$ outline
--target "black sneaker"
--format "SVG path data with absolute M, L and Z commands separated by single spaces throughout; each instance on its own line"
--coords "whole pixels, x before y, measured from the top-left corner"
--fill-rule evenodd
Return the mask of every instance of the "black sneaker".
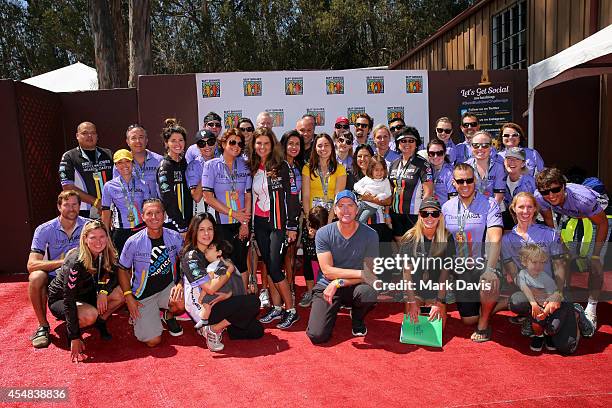
M 557 350 L 556 347 L 553 342 L 551 336 L 545 336 L 545 346 L 548 351 L 555 351 Z
M 542 351 L 544 343 L 545 340 L 543 335 L 541 336 L 533 336 L 531 339 L 530 349 L 537 352 Z
M 275 320 L 281 319 L 283 316 L 283 310 L 272 307 L 263 317 L 259 319 L 260 322 L 266 324 L 264 323 L 269 323 Z
M 296 322 L 300 320 L 300 318 L 296 311 L 285 311 L 283 315 L 282 319 L 280 323 L 276 325 L 277 328 L 282 329 L 286 329 L 290 327 Z
M 100 317 L 98 317 L 94 325 L 95 327 L 100 333 L 102 340 L 108 341 L 112 340 L 112 336 L 108 331 L 106 324 L 106 321 L 104 320 Z
M 584 307 L 577 303 L 573 304 L 575 310 L 578 314 L 578 326 L 580 330 L 582 336 L 586 338 L 594 336 L 595 331 L 595 327 L 594 329 L 592 322 L 588 318 L 585 313 Z
M 524 316 L 513 316 L 508 319 L 510 323 L 518 325 L 522 325 L 523 323 L 527 318 Z
M 530 337 L 534 335 L 532 324 L 531 320 L 529 318 L 525 318 L 521 324 L 521 333 L 523 336 Z
M 30 338 L 31 341 L 34 348 L 45 348 L 49 346 L 50 340 L 50 326 L 40 326 L 34 334 Z
M 355 322 L 353 322 L 352 331 L 352 335 L 356 337 L 365 337 L 367 334 L 367 328 L 363 322 L 359 323 Z
M 183 330 L 179 323 L 178 322 L 174 317 L 169 318 L 168 315 L 168 311 L 166 310 L 165 309 L 162 319 L 161 319 L 166 325 L 170 335 L 173 336 L 180 336 L 183 334 Z

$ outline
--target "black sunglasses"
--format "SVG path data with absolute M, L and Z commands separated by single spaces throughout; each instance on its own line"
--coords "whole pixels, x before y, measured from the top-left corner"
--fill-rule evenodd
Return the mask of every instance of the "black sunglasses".
M 198 147 L 203 148 L 207 146 L 214 146 L 216 143 L 216 139 L 212 138 L 207 138 L 209 139 L 202 139 L 197 141 L 196 143 Z
M 483 148 L 483 149 L 488 148 L 491 146 L 491 143 L 472 143 L 471 145 L 474 149 Z
M 392 126 L 390 127 L 390 131 L 393 132 L 403 129 L 406 126 L 402 125 L 395 125 L 397 126 Z
M 428 156 L 431 157 L 436 157 L 434 156 L 443 157 L 445 155 L 445 151 L 441 150 L 439 151 L 428 151 Z
M 439 218 L 441 213 L 439 210 L 429 211 L 421 210 L 423 211 L 419 211 L 419 213 L 422 218 L 426 218 L 430 216 L 434 218 Z
M 462 123 L 462 125 L 460 125 L 464 128 L 468 128 L 470 127 L 474 128 L 478 126 L 478 122 L 465 122 L 467 123 Z
M 400 138 L 399 143 L 408 143 L 412 144 L 416 143 L 416 140 L 413 138 L 409 137 L 407 138 L 401 139 Z
M 451 134 L 452 132 L 452 128 L 436 128 L 436 132 L 440 134 L 442 133 Z
M 560 186 L 542 190 L 538 190 L 542 196 L 546 196 L 550 194 L 551 193 L 555 194 L 559 193 L 562 189 L 564 187 Z
M 474 183 L 474 178 L 472 177 L 473 178 L 459 179 L 454 179 L 457 184 L 460 185 L 465 185 L 463 184 L 469 185 Z
M 352 145 L 353 143 L 352 139 L 346 138 L 342 138 L 342 137 L 337 139 L 338 143 L 341 143 L 347 145 Z
M 518 133 L 513 133 L 509 134 L 503 134 L 502 137 L 505 138 L 519 138 L 520 136 L 520 134 Z
M 240 127 L 240 130 L 246 132 L 252 132 L 254 131 L 254 127 Z
M 221 123 L 219 122 L 209 122 L 205 124 L 207 125 L 206 126 L 210 128 L 221 128 Z
M 335 129 L 349 129 L 350 127 L 350 125 L 346 124 L 337 123 L 336 125 L 335 123 Z
M 241 141 L 237 141 L 234 139 L 227 142 L 230 146 L 235 146 L 237 144 L 241 149 L 245 147 L 245 143 Z
M 354 124 L 355 128 L 360 128 L 364 129 L 369 127 L 369 125 L 367 124 L 360 123 L 356 123 Z

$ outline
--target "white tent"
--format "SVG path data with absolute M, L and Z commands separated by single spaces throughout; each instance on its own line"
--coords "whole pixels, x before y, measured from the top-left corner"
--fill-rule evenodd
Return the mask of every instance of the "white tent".
M 533 147 L 534 141 L 534 102 L 536 90 L 552 85 L 582 77 L 612 73 L 612 25 L 601 30 L 557 54 L 528 67 L 529 127 L 529 147 Z
M 23 80 L 22 82 L 44 89 L 55 92 L 68 92 L 92 90 L 98 90 L 97 70 L 79 62 L 77 63 L 52 71 Z

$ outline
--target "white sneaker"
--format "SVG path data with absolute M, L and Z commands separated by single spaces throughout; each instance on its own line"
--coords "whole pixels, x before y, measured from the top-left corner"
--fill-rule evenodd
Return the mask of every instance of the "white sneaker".
M 262 308 L 271 306 L 270 305 L 270 298 L 268 289 L 262 289 L 260 292 L 259 296 L 260 302 L 260 307 Z
M 593 331 L 594 333 L 597 329 L 597 317 L 596 313 L 595 313 L 585 310 L 585 314 L 586 318 L 590 321 L 593 327 Z
M 206 335 L 206 341 L 208 349 L 213 352 L 218 352 L 224 350 L 224 345 L 221 341 L 221 335 L 214 332 L 211 328 L 211 326 L 204 326 L 204 332 Z

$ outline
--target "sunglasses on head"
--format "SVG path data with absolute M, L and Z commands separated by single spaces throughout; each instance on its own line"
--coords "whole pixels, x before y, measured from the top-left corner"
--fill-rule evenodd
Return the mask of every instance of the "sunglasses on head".
M 399 143 L 406 143 L 415 144 L 416 142 L 417 141 L 413 138 L 409 138 L 411 137 L 407 138 L 401 139 L 400 138 Z
M 337 139 L 338 143 L 341 143 L 347 145 L 352 145 L 353 142 L 352 139 L 347 138 L 343 138 L 341 137 Z
M 521 135 L 517 133 L 514 133 L 510 134 L 503 134 L 502 137 L 505 138 L 519 138 L 520 136 Z
M 355 128 L 359 128 L 364 129 L 368 128 L 369 126 L 368 124 L 360 123 L 356 123 L 354 124 Z
M 471 146 L 475 149 L 483 148 L 482 149 L 490 148 L 491 144 L 492 143 L 472 143 Z
M 401 125 L 392 126 L 390 127 L 390 131 L 393 132 L 398 131 L 404 128 L 406 126 L 399 124 Z
M 467 128 L 471 127 L 474 128 L 478 126 L 478 122 L 466 122 L 461 124 L 463 128 Z
M 338 123 L 336 124 L 335 125 L 335 129 L 349 129 L 350 127 L 350 125 L 346 124 Z
M 221 123 L 219 122 L 209 122 L 205 124 L 207 125 L 206 126 L 210 128 L 221 128 Z
M 245 143 L 241 141 L 238 141 L 234 139 L 227 142 L 230 146 L 233 146 L 238 145 L 241 149 L 245 147 Z
M 96 220 L 92 220 L 86 223 L 86 225 L 92 225 L 96 227 L 97 228 L 105 228 L 105 224 L 99 219 L 94 219 Z
M 440 134 L 444 133 L 449 134 L 453 133 L 452 132 L 452 128 L 436 128 L 436 132 Z
M 212 138 L 207 138 L 209 139 L 202 139 L 197 141 L 196 144 L 198 147 L 203 148 L 207 146 L 214 146 L 216 143 L 216 139 Z
M 422 218 L 426 218 L 430 216 L 434 218 L 439 218 L 441 213 L 439 210 L 429 211 L 422 210 L 418 212 Z
M 555 194 L 559 193 L 562 189 L 564 187 L 560 186 L 542 190 L 538 190 L 542 196 L 546 196 L 552 193 Z
M 457 184 L 460 185 L 469 185 L 474 183 L 474 178 L 472 177 L 473 178 L 459 179 L 454 179 Z
M 254 131 L 254 127 L 240 127 L 240 130 L 244 132 L 252 132 Z
M 445 155 L 445 151 L 441 150 L 439 151 L 428 151 L 428 156 L 431 157 L 435 157 L 435 156 L 439 157 L 443 157 Z

